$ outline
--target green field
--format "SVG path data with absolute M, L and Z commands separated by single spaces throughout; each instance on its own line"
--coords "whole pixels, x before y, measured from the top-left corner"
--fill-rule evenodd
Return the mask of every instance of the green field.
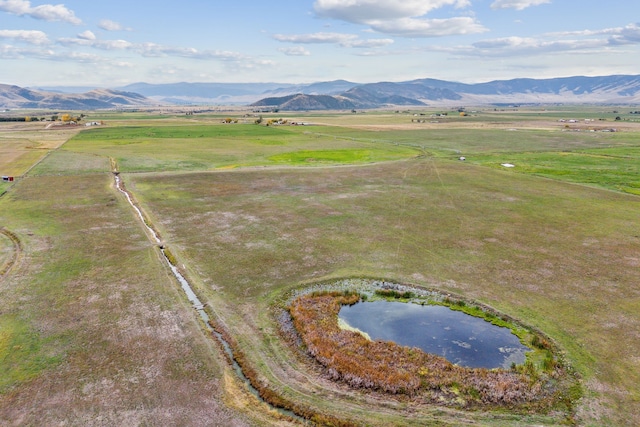
M 125 198 L 114 187 L 111 171 L 114 161 L 124 182 L 213 317 L 228 330 L 264 384 L 279 396 L 357 425 L 446 425 L 527 426 L 531 425 L 634 426 L 640 424 L 640 236 L 638 229 L 640 128 L 627 121 L 617 132 L 568 131 L 557 120 L 568 116 L 614 119 L 593 107 L 580 110 L 485 112 L 431 124 L 413 123 L 414 113 L 314 114 L 292 116 L 313 126 L 260 126 L 252 123 L 220 124 L 223 114 L 175 116 L 95 112 L 107 125 L 83 131 L 49 154 L 0 198 L 0 225 L 19 236 L 23 249 L 17 263 L 0 283 L 0 424 L 246 425 L 296 425 L 268 409 L 246 390 L 194 312 Z M 486 305 L 548 335 L 580 377 L 582 399 L 572 402 L 572 410 L 543 413 L 501 410 L 472 411 L 352 389 L 323 378 L 314 364 L 286 343 L 278 332 L 277 307 L 294 290 L 340 278 L 380 278 L 432 289 Z M 0 259 L 10 259 L 11 243 L 0 239 Z
M 126 172 L 157 171 L 200 171 L 221 168 L 254 166 L 327 163 L 332 164 L 376 162 L 412 157 L 420 154 L 419 150 L 386 144 L 382 145 L 364 141 L 347 141 L 330 137 L 322 137 L 313 133 L 314 126 L 297 128 L 291 127 L 258 126 L 254 124 L 204 125 L 186 124 L 182 126 L 129 127 L 96 129 L 83 133 L 65 145 L 64 151 L 116 158 L 120 171 Z

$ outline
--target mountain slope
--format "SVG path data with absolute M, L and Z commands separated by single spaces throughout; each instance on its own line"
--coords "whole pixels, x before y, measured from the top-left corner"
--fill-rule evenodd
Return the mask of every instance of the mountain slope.
M 119 91 L 107 89 L 97 89 L 81 94 L 68 94 L 56 92 L 33 90 L 16 86 L 0 84 L 0 107 L 5 108 L 18 108 L 22 109 L 26 108 L 49 109 L 79 110 L 90 109 L 105 109 L 126 106 L 136 106 L 149 105 L 154 102 L 139 94 L 130 92 Z
M 356 104 L 347 99 L 335 96 L 325 95 L 317 95 L 295 94 L 282 97 L 274 97 L 266 98 L 250 105 L 257 107 L 268 107 L 274 109 L 279 109 L 292 111 L 307 110 L 325 110 L 348 109 L 356 108 Z
M 386 106 L 454 106 L 477 105 L 527 104 L 640 104 L 640 75 L 613 75 L 594 77 L 581 76 L 547 79 L 535 79 L 525 78 L 469 84 L 427 78 L 401 82 L 382 82 L 362 84 L 341 80 L 308 84 L 258 83 L 187 83 L 159 84 L 137 83 L 124 87 L 128 91 L 98 89 L 79 94 L 73 94 L 51 87 L 49 91 L 36 90 L 0 84 L 0 107 L 8 108 L 96 109 L 139 105 L 162 104 L 249 105 L 290 110 L 353 109 L 376 108 Z
M 136 92 L 159 101 L 182 104 L 246 104 L 254 102 L 266 97 L 279 97 L 297 94 L 320 95 L 329 95 L 338 94 L 358 85 L 344 80 L 306 84 L 260 83 L 186 83 L 158 84 L 136 83 L 118 89 Z
M 358 85 L 333 98 L 351 102 L 355 108 L 374 108 L 391 105 L 405 106 L 416 105 L 430 105 L 435 106 L 448 105 L 525 104 L 640 104 L 640 76 L 615 75 L 613 76 L 591 77 L 582 76 L 550 79 L 517 79 L 474 84 L 468 84 L 432 79 L 422 79 L 397 83 L 383 82 Z M 284 109 L 302 110 L 307 109 L 303 103 L 298 104 L 292 99 L 282 98 L 280 103 L 272 97 L 269 104 Z

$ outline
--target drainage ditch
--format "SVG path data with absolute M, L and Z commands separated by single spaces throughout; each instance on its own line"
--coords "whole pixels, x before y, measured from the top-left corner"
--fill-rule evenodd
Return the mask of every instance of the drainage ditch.
M 256 389 L 244 372 L 239 363 L 232 347 L 222 334 L 214 329 L 209 315 L 205 309 L 205 304 L 202 303 L 187 280 L 170 259 L 158 233 L 149 223 L 145 218 L 141 210 L 135 203 L 129 192 L 125 188 L 118 171 L 113 171 L 116 187 L 126 198 L 147 230 L 147 233 L 154 242 L 158 244 L 164 259 L 175 277 L 180 284 L 183 291 L 194 308 L 204 323 L 206 328 L 215 338 L 222 347 L 236 374 L 246 385 L 249 391 L 261 401 L 265 403 L 282 415 L 296 420 L 305 423 L 308 421 L 294 412 L 274 405 L 262 398 L 258 389 Z

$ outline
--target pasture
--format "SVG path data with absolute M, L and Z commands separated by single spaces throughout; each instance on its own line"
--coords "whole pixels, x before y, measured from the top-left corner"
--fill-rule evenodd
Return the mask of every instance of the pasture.
M 0 198 L 0 224 L 20 238 L 24 252 L 7 276 L 0 278 L 0 373 L 0 405 L 1 424 L 62 423 L 186 424 L 290 425 L 245 390 L 189 305 L 123 196 L 114 188 L 111 167 L 115 163 L 127 187 L 214 318 L 230 332 L 262 382 L 280 396 L 357 425 L 637 425 L 640 421 L 640 235 L 638 229 L 640 124 L 626 120 L 616 123 L 611 112 L 592 107 L 581 110 L 480 111 L 468 117 L 452 116 L 434 123 L 412 122 L 424 112 L 310 113 L 278 117 L 307 122 L 310 126 L 261 126 L 251 123 L 221 124 L 230 112 L 189 116 L 95 112 L 107 125 L 83 131 L 20 169 L 28 172 Z M 281 339 L 277 315 L 292 291 L 342 278 L 376 278 L 437 290 L 491 307 L 544 333 L 555 342 L 581 379 L 581 390 L 570 397 L 570 408 L 547 412 L 468 410 L 353 389 L 318 375 L 318 367 Z M 558 119 L 573 116 L 604 120 L 567 126 Z M 9 259 L 10 242 L 0 239 L 0 260 Z

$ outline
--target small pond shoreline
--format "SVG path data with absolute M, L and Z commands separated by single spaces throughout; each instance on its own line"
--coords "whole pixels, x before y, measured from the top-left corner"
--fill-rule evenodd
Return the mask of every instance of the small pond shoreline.
M 551 340 L 543 334 L 490 307 L 433 289 L 428 289 L 382 280 L 348 278 L 314 284 L 293 291 L 281 297 L 277 317 L 284 339 L 321 366 L 325 376 L 354 388 L 406 398 L 412 401 L 468 409 L 498 410 L 507 408 L 511 411 L 545 413 L 556 411 L 567 413 L 568 420 L 573 416 L 573 400 L 564 398 L 579 385 L 577 378 Z M 341 329 L 338 325 L 338 314 L 342 306 L 376 300 L 393 301 L 423 305 L 441 305 L 479 317 L 499 326 L 508 327 L 531 351 L 525 363 L 505 369 L 467 368 L 455 365 L 442 357 L 413 348 L 400 346 L 392 342 L 369 341 L 359 333 Z

